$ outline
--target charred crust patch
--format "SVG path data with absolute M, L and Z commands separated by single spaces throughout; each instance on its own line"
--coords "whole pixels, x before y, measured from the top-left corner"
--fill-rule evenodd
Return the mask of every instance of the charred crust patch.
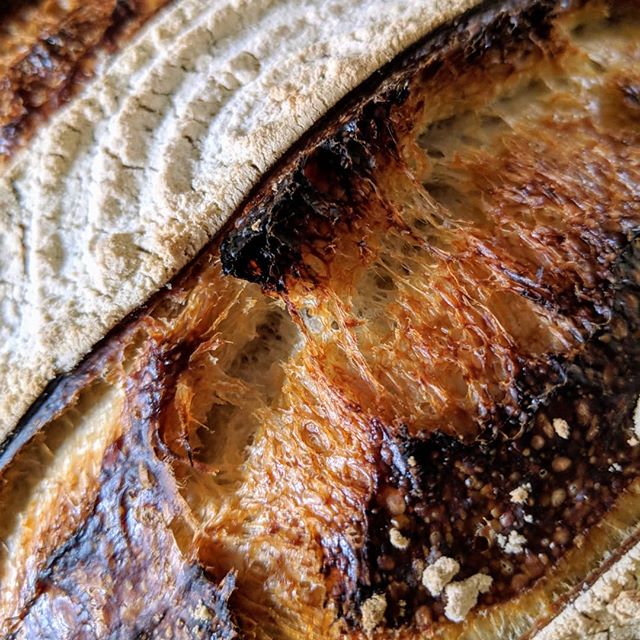
M 368 202 L 374 189 L 376 172 L 389 155 L 393 155 L 397 143 L 389 122 L 389 112 L 393 105 L 400 104 L 407 95 L 403 87 L 387 91 L 381 103 L 371 102 L 365 106 L 360 117 L 344 124 L 334 136 L 322 142 L 297 162 L 296 168 L 275 186 L 274 192 L 258 205 L 250 208 L 234 230 L 225 236 L 221 244 L 221 252 L 225 273 L 259 283 L 263 288 L 281 291 L 286 288 L 285 279 L 290 272 L 295 278 L 314 279 L 301 260 L 304 247 L 311 250 L 317 243 L 331 239 L 338 223 L 347 223 L 360 215 L 360 209 Z
M 192 639 L 214 638 L 224 640 L 238 637 L 228 602 L 234 589 L 235 577 L 231 572 L 218 581 L 193 559 L 184 556 L 179 545 L 181 514 L 179 495 L 172 474 L 155 449 L 158 421 L 174 376 L 179 370 L 183 352 L 164 354 L 150 349 L 148 362 L 133 379 L 128 391 L 130 428 L 106 453 L 101 471 L 99 492 L 89 515 L 81 526 L 51 557 L 35 578 L 33 594 L 11 625 L 9 638 L 65 637 L 71 628 L 78 637 L 166 637 Z
M 634 411 L 640 391 L 639 350 L 640 321 L 639 245 L 636 240 L 618 263 L 618 279 L 611 323 L 596 334 L 579 358 L 566 365 L 566 378 L 532 417 L 521 434 L 508 441 L 496 439 L 469 446 L 450 436 L 438 433 L 424 439 L 411 438 L 402 429 L 394 436 L 384 428 L 380 451 L 378 485 L 368 510 L 367 541 L 355 592 L 350 602 L 343 602 L 345 616 L 358 620 L 358 606 L 375 592 L 386 595 L 386 623 L 393 628 L 404 625 L 428 626 L 445 617 L 446 597 L 433 597 L 421 582 L 424 570 L 443 557 L 455 559 L 461 568 L 454 579 L 461 580 L 481 572 L 492 577 L 492 588 L 479 598 L 482 605 L 491 605 L 518 595 L 531 586 L 572 547 L 581 547 L 590 528 L 596 525 L 640 471 L 640 447 L 629 446 Z M 398 529 L 409 543 L 405 548 L 394 544 L 389 533 Z M 554 421 L 568 425 L 568 433 L 558 433 Z
M 527 55 L 548 37 L 556 2 L 550 1 L 512 0 L 498 5 L 487 3 L 431 34 L 374 75 L 369 81 L 337 105 L 284 161 L 288 170 L 270 178 L 270 195 L 251 199 L 221 243 L 221 255 L 225 273 L 256 282 L 266 289 L 285 290 L 287 276 L 312 279 L 301 258 L 304 251 L 317 244 L 330 242 L 337 233 L 338 224 L 348 225 L 368 204 L 379 169 L 397 157 L 398 136 L 406 132 L 402 120 L 393 125 L 392 113 L 406 102 L 411 92 L 411 84 L 417 77 L 422 82 L 446 65 L 474 65 L 491 51 L 498 51 L 509 68 L 517 64 L 512 54 Z M 327 137 L 326 130 L 336 132 Z

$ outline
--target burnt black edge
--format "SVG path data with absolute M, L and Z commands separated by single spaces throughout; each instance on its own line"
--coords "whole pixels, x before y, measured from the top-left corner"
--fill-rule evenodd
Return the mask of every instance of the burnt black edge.
M 394 132 L 387 123 L 389 112 L 407 100 L 411 80 L 419 73 L 438 68 L 447 56 L 461 51 L 465 62 L 472 64 L 484 51 L 508 35 L 513 43 L 528 37 L 533 29 L 544 37 L 550 27 L 550 20 L 556 10 L 565 10 L 576 3 L 571 0 L 510 0 L 504 3 L 485 2 L 429 34 L 379 70 L 338 104 L 310 133 L 301 146 L 291 150 L 283 167 L 266 178 L 243 206 L 230 229 L 222 238 L 221 255 L 224 272 L 259 284 L 266 290 L 284 291 L 286 275 L 299 275 L 300 247 L 309 240 L 311 222 L 319 220 L 332 226 L 350 218 L 362 199 L 378 163 L 394 155 L 397 147 Z M 314 165 L 320 165 L 325 175 L 338 177 L 339 190 L 332 190 L 314 180 Z M 327 130 L 336 132 L 327 137 Z
M 501 3 L 494 0 L 483 0 L 478 5 L 433 30 L 376 71 L 371 76 L 341 99 L 283 154 L 248 193 L 231 217 L 205 246 L 163 286 L 138 308 L 129 313 L 119 322 L 89 351 L 75 368 L 58 376 L 51 381 L 0 445 L 0 479 L 9 465 L 22 448 L 49 422 L 63 412 L 89 380 L 98 377 L 100 369 L 109 361 L 110 343 L 121 338 L 170 289 L 175 290 L 184 285 L 198 265 L 222 240 L 222 244 L 232 242 L 227 239 L 247 225 L 251 211 L 268 211 L 266 204 L 272 204 L 287 191 L 287 176 L 294 171 L 301 171 L 306 159 L 326 138 L 327 130 L 344 127 L 362 111 L 364 105 L 384 100 L 385 89 L 397 89 L 402 80 L 407 80 L 420 62 L 449 43 L 450 36 L 474 26 L 474 33 L 479 33 L 501 14 L 508 15 L 533 9 L 546 15 L 557 7 L 564 10 L 583 0 L 507 0 Z M 222 256 L 224 272 L 235 276 L 233 255 Z M 266 224 L 255 212 L 262 225 Z

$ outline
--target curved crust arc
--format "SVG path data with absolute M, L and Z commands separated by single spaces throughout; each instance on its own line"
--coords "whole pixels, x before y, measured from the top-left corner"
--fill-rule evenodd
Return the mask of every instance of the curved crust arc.
M 119 321 L 167 282 L 217 232 L 265 171 L 338 100 L 406 47 L 448 19 L 472 6 L 476 0 L 410 3 L 384 0 L 315 2 L 251 0 L 202 3 L 196 0 L 182 0 L 164 11 L 96 77 L 83 94 L 39 132 L 37 138 L 6 167 L 0 182 L 0 302 L 0 440 L 4 439 L 51 379 L 70 369 Z

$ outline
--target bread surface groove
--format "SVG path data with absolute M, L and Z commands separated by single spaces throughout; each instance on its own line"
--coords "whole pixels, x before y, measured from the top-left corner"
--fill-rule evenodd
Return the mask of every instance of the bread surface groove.
M 0 616 L 12 638 L 47 637 L 47 626 L 63 637 L 103 637 L 380 638 L 514 638 L 637 637 L 640 513 L 640 341 L 640 112 L 637 99 L 640 17 L 628 1 L 559 3 L 515 0 L 480 6 L 412 47 L 327 116 L 259 185 L 229 225 L 162 291 L 115 331 L 32 411 L 1 458 L 0 506 L 12 516 L 0 524 Z M 181 103 L 197 94 L 178 67 L 145 115 L 152 136 L 111 154 L 109 162 L 127 154 L 127 173 L 145 172 L 169 153 L 162 144 Z M 211 18 L 206 12 L 183 17 L 193 36 Z M 250 18 L 265 26 L 279 24 L 266 4 Z M 197 135 L 199 154 L 226 143 Z M 239 54 L 243 71 L 256 70 L 254 58 Z M 160 79 L 144 66 L 140 77 L 151 86 Z M 233 23 L 234 39 L 255 22 Z

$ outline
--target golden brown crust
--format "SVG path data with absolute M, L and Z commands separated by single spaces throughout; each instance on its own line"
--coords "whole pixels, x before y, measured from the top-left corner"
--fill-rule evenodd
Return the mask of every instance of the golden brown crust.
M 157 362 L 147 364 L 143 377 L 132 379 L 124 414 L 132 423 L 124 426 L 124 437 L 106 451 L 99 479 L 100 485 L 94 506 L 89 508 L 74 535 L 66 539 L 36 575 L 28 578 L 34 587 L 32 596 L 22 609 L 15 612 L 18 623 L 8 624 L 13 638 L 68 637 L 69 629 L 77 637 L 138 637 L 142 634 L 155 637 L 232 639 L 238 636 L 227 604 L 234 587 L 234 576 L 229 572 L 219 584 L 203 568 L 183 554 L 174 535 L 183 510 L 176 486 L 166 467 L 152 452 L 156 425 L 147 418 L 157 413 L 164 399 L 154 383 L 171 375 L 171 364 L 159 358 Z
M 52 379 L 73 368 L 111 328 L 143 303 L 185 265 L 222 226 L 266 170 L 337 101 L 399 52 L 448 18 L 475 4 L 477 0 L 409 3 L 399 0 L 333 0 L 327 4 L 309 0 L 215 0 L 183 0 L 161 12 L 128 47 L 99 68 L 97 78 L 50 122 L 40 127 L 38 137 L 0 170 L 0 380 L 0 441 L 5 438 Z
M 184 575 L 197 575 L 195 600 L 210 598 L 214 638 L 239 633 L 247 637 L 522 637 L 544 627 L 589 582 L 595 583 L 609 564 L 632 547 L 638 536 L 640 448 L 629 443 L 640 386 L 637 231 L 640 227 L 637 112 L 629 92 L 636 85 L 625 42 L 611 37 L 622 22 L 636 29 L 622 2 L 570 11 L 550 3 L 514 2 L 467 17 L 401 58 L 390 74 L 335 114 L 255 193 L 235 225 L 103 347 L 29 418 L 40 434 L 6 454 L 0 503 L 29 526 L 3 525 L 0 534 L 7 544 L 0 611 L 16 633 L 41 633 L 42 622 L 64 614 L 102 634 L 115 631 L 160 633 L 178 617 L 170 605 L 158 624 L 155 605 L 92 581 L 98 567 L 121 579 L 135 578 L 132 592 L 158 572 L 162 588 L 178 588 L 187 633 L 199 628 L 202 611 L 182 588 Z M 424 569 L 445 555 L 457 569 L 438 589 L 427 589 Z M 13 492 L 34 459 L 47 476 L 24 497 Z M 92 452 L 73 457 L 69 443 L 81 440 Z M 258 281 L 268 291 L 226 275 L 224 270 Z M 87 408 L 103 407 L 99 431 Z M 99 597 L 82 604 L 87 589 L 97 589 Z M 233 573 L 237 587 L 228 598 Z

